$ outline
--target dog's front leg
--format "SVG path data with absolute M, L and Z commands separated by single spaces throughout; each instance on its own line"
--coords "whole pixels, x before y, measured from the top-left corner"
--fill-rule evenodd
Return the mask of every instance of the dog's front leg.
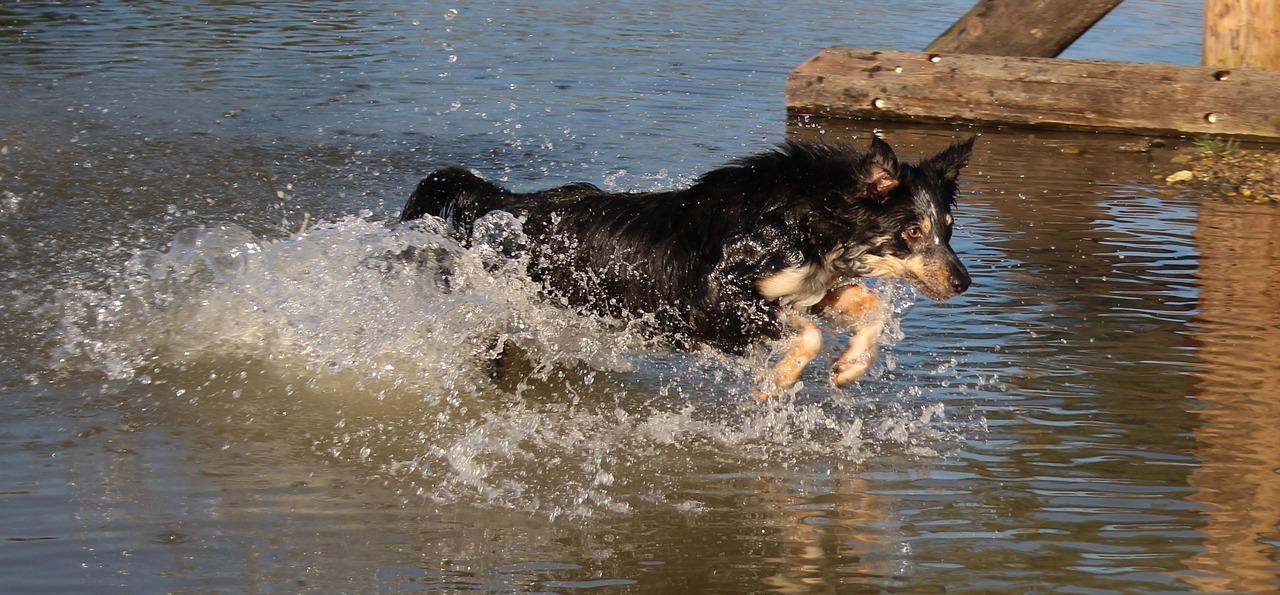
M 867 371 L 875 360 L 879 337 L 884 327 L 885 313 L 876 295 L 861 285 L 841 285 L 828 293 L 814 308 L 831 320 L 850 326 L 851 334 L 848 347 L 834 363 L 831 376 L 834 386 L 843 386 L 857 379 Z
M 778 395 L 796 383 L 809 363 L 820 353 L 822 345 L 822 335 L 818 325 L 807 317 L 797 314 L 792 314 L 786 319 L 787 325 L 795 331 L 787 340 L 786 352 L 781 359 L 763 379 L 757 393 L 757 397 L 762 400 Z

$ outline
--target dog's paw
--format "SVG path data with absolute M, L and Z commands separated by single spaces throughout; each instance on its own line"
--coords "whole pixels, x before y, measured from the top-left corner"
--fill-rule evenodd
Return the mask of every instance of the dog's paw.
M 856 380 L 864 374 L 871 366 L 875 362 L 879 338 L 884 326 L 883 321 L 874 321 L 864 325 L 851 335 L 848 348 L 834 363 L 831 376 L 831 383 L 837 387 L 842 387 Z
M 837 387 L 842 387 L 851 383 L 861 377 L 871 366 L 875 360 L 875 354 L 871 351 L 866 351 L 852 356 L 846 355 L 835 362 L 832 369 L 831 378 L 832 384 Z
M 773 399 L 782 398 L 794 395 L 804 388 L 804 384 L 801 380 L 787 386 L 781 387 L 768 381 L 758 383 L 752 394 L 759 401 L 766 402 Z

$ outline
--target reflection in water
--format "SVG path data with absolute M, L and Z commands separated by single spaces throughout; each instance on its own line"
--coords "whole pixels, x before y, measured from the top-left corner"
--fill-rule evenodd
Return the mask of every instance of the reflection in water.
M 368 592 L 398 590 L 559 591 L 610 586 L 645 592 L 1132 592 L 1273 590 L 1277 570 L 1274 407 L 1276 211 L 1205 207 L 1194 197 L 1158 198 L 1149 183 L 1173 148 L 1145 149 L 1137 138 L 987 130 L 964 177 L 955 243 L 974 276 L 974 289 L 947 304 L 899 297 L 905 311 L 877 370 L 844 392 L 813 375 L 796 401 L 765 408 L 744 397 L 757 362 L 670 354 L 623 340 L 628 334 L 538 303 L 510 277 L 433 298 L 426 279 L 367 253 L 414 240 L 385 224 L 421 172 L 458 163 L 524 188 L 585 180 L 620 190 L 686 185 L 698 171 L 782 140 L 781 83 L 790 68 L 836 42 L 904 49 L 923 46 L 973 3 L 969 0 L 759 2 L 608 5 L 570 0 L 462 3 L 150 2 L 28 0 L 0 4 L 0 290 L 10 307 L 0 309 L 0 591 L 195 592 L 242 589 Z M 1199 0 L 1128 0 L 1074 49 L 1081 58 L 1195 61 Z M 516 333 L 532 354 L 529 374 L 495 383 L 474 356 L 493 332 Z M 914 158 L 974 131 L 880 125 L 897 150 Z M 303 239 L 273 244 L 297 229 L 305 211 L 319 221 Z M 794 136 L 845 134 L 801 127 Z
M 1197 411 L 1203 423 L 1195 432 L 1202 445 L 1195 453 L 1204 461 L 1189 481 L 1198 491 L 1190 499 L 1205 506 L 1205 550 L 1186 562 L 1193 571 L 1185 579 L 1205 592 L 1270 592 L 1280 588 L 1280 453 L 1280 304 L 1280 220 L 1274 207 L 1224 205 L 1207 200 L 1201 208 L 1196 237 L 1201 256 L 1198 286 L 1200 290 L 1200 312 L 1195 319 L 1201 366 L 1195 395 L 1207 406 Z
M 816 590 L 834 590 L 859 585 L 868 588 L 891 585 L 899 572 L 901 535 L 894 535 L 891 519 L 892 508 L 886 498 L 875 494 L 872 483 L 850 476 L 804 486 L 808 494 L 786 486 L 757 486 L 757 496 L 771 502 L 770 508 L 776 511 L 776 517 L 762 522 L 777 532 L 773 539 L 778 543 L 776 554 L 765 558 L 777 571 L 760 579 L 771 590 L 782 593 L 807 593 Z

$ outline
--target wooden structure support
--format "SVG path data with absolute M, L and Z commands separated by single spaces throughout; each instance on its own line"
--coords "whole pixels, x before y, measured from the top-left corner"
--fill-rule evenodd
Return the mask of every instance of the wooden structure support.
M 935 123 L 963 122 L 1156 134 L 1204 134 L 1280 141 L 1280 0 L 1205 0 L 1203 67 L 1055 59 L 1062 51 L 1124 0 L 978 0 L 977 4 L 922 52 L 878 51 L 845 47 L 831 47 L 793 70 L 787 82 L 787 108 L 790 113 L 883 120 L 904 120 Z
M 1214 67 L 1241 67 L 1255 69 L 1280 69 L 1280 3 L 1275 0 L 1205 0 L 1202 54 L 1202 65 Z
M 877 50 L 833 46 L 794 69 L 785 86 L 789 113 L 870 119 L 943 123 L 980 123 L 1157 134 L 1197 134 L 1280 139 L 1280 115 L 1276 93 L 1280 86 L 1280 71 L 1271 71 L 1185 66 Z
M 976 5 L 926 48 L 925 52 L 940 53 L 961 53 L 992 55 L 1034 57 L 1056 57 L 1124 0 L 1077 0 L 1064 2 L 1060 0 L 980 0 Z

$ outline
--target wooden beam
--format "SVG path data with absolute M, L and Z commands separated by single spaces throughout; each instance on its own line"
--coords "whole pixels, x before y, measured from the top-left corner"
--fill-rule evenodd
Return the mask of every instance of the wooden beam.
M 789 76 L 786 87 L 787 107 L 790 113 L 884 120 L 957 123 L 962 122 L 1159 134 L 1201 134 L 1280 139 L 1280 71 L 1270 71 L 1035 58 L 1016 58 L 831 47 L 797 67 Z
M 1202 54 L 1202 65 L 1221 68 L 1280 69 L 1280 3 L 1275 0 L 1205 0 Z
M 1123 0 L 980 0 L 977 4 L 927 47 L 925 51 L 937 53 L 958 53 L 1034 57 L 1056 57 Z

